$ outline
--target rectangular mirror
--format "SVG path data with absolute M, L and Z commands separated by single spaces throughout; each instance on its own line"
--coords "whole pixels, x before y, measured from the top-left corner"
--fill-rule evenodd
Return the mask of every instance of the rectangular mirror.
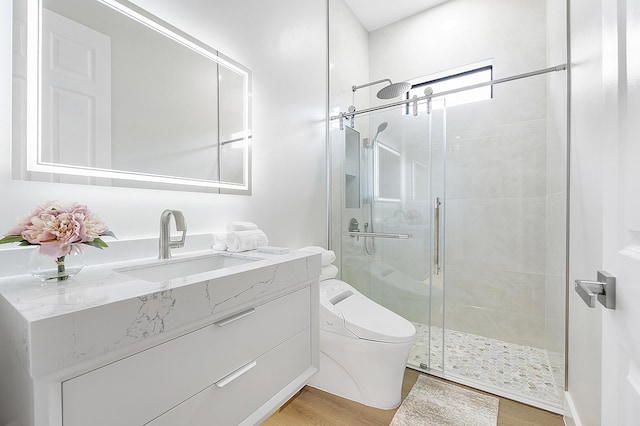
M 251 115 L 251 71 L 245 67 L 126 0 L 14 0 L 14 24 L 13 175 L 22 179 L 124 186 L 250 193 Z

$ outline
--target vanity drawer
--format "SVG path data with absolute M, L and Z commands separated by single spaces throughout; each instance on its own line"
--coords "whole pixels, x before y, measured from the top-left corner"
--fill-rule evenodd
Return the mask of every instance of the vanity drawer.
M 238 425 L 271 398 L 311 366 L 310 337 L 310 329 L 307 329 L 245 366 L 244 371 L 239 371 L 237 377 L 228 383 L 214 384 L 150 423 L 149 426 L 174 426 L 178 425 L 201 426 L 224 426 Z
M 269 350 L 309 327 L 310 323 L 310 288 L 305 288 L 295 292 L 174 339 L 62 383 L 63 421 L 64 426 L 109 425 L 142 425 L 174 407 L 260 356 Z

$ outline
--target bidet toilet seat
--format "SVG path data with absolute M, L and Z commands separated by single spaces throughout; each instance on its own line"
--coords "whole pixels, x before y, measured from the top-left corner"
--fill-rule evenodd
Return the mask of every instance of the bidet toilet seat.
M 335 279 L 331 279 L 320 282 L 320 325 L 321 329 L 345 336 L 385 343 L 404 343 L 412 341 L 415 334 L 415 328 L 410 322 L 389 310 L 367 298 L 345 282 Z

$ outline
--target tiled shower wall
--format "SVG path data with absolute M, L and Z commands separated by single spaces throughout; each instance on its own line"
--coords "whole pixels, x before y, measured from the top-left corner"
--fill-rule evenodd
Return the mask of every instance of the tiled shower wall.
M 563 182 L 555 177 L 563 175 L 564 138 L 558 134 L 563 124 L 548 117 L 561 111 L 553 97 L 565 95 L 558 83 L 564 82 L 564 72 L 554 76 L 540 76 L 494 86 L 494 100 L 447 108 L 447 125 L 445 229 L 446 328 L 530 346 L 560 350 L 562 339 L 557 335 L 563 324 L 557 324 L 564 286 L 558 279 L 562 276 L 564 225 Z M 393 81 L 412 79 L 490 59 L 494 67 L 494 79 L 544 68 L 555 64 L 548 52 L 553 45 L 560 52 L 564 46 L 563 38 L 552 39 L 547 27 L 553 25 L 555 33 L 565 22 L 548 13 L 546 0 L 488 0 L 480 2 L 469 0 L 453 0 L 423 13 L 371 33 L 369 39 L 370 80 L 390 77 Z

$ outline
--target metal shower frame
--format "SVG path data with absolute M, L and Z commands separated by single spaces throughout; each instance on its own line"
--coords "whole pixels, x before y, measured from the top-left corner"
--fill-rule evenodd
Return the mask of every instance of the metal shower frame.
M 561 64 L 555 66 L 512 76 L 492 80 L 463 87 L 449 90 L 437 93 L 426 94 L 420 97 L 416 95 L 411 99 L 403 100 L 355 111 L 355 107 L 351 106 L 347 112 L 341 112 L 337 115 L 328 117 L 332 120 L 336 119 L 340 120 L 340 130 L 344 129 L 344 119 L 352 119 L 357 115 L 363 114 L 401 105 L 414 104 L 414 115 L 418 115 L 417 108 L 417 102 L 425 100 L 429 101 L 434 98 L 440 97 L 455 93 L 487 86 L 548 73 L 562 71 L 567 69 L 567 64 Z M 388 79 L 373 82 L 378 83 Z

